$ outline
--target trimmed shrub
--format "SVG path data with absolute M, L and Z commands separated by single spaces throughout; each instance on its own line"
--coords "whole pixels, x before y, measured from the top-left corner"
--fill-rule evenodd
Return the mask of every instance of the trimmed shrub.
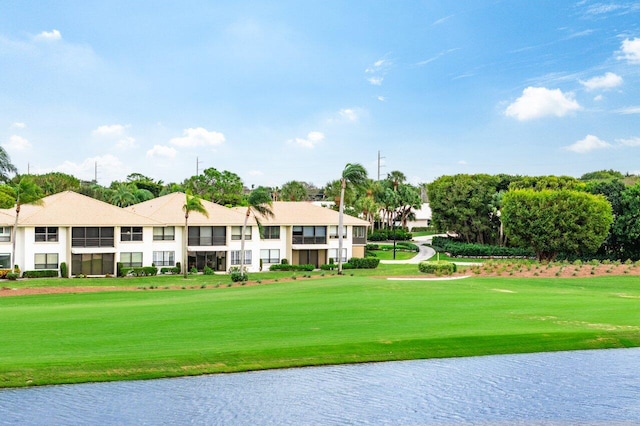
M 157 275 L 158 271 L 157 267 L 150 266 L 148 267 L 124 267 L 119 270 L 120 276 L 134 276 L 138 277 L 147 276 L 153 276 Z
M 274 264 L 269 267 L 269 271 L 313 271 L 315 268 L 315 266 L 311 264 L 296 265 L 288 264 Z
M 281 264 L 284 265 L 290 264 L 289 263 L 288 259 L 284 258 L 282 259 L 281 260 Z
M 160 270 L 160 274 L 180 274 L 180 267 L 178 266 L 174 267 L 162 267 Z
M 364 258 L 352 258 L 347 262 L 351 265 L 353 269 L 373 269 L 377 268 L 381 260 L 376 258 L 370 257 L 366 257 Z M 344 264 L 343 267 L 344 269 Z
M 246 271 L 241 271 L 239 267 L 234 267 L 230 269 L 230 277 L 233 282 L 245 282 L 249 279 L 248 274 Z
M 32 270 L 30 271 L 24 271 L 23 273 L 23 277 L 26 278 L 43 278 L 58 277 L 58 271 L 56 270 Z
M 328 270 L 334 270 L 338 268 L 338 265 L 333 263 L 328 263 L 330 264 L 324 264 L 320 266 L 320 269 L 323 270 L 327 271 Z
M 10 272 L 5 275 L 5 278 L 11 281 L 14 281 L 18 279 L 19 278 L 19 274 L 18 273 Z
M 214 275 L 214 270 L 211 268 L 207 266 L 205 266 L 203 270 L 204 275 Z
M 451 275 L 457 271 L 457 265 L 454 263 L 446 261 L 424 261 L 419 263 L 419 271 L 425 273 L 440 275 Z
M 68 267 L 66 262 L 61 262 L 60 267 L 60 276 L 63 278 L 68 278 L 69 276 L 68 271 Z

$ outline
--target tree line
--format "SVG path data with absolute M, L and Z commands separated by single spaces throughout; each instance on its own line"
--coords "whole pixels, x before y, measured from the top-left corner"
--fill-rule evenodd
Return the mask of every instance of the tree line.
M 581 257 L 592 256 L 615 259 L 640 259 L 640 185 L 636 176 L 623 174 L 613 170 L 604 170 L 585 174 L 579 178 L 564 176 L 541 176 L 535 177 L 500 174 L 495 176 L 486 174 L 443 176 L 427 185 L 433 224 L 437 229 L 452 232 L 461 242 L 532 248 L 540 260 L 552 260 L 559 256 L 570 257 Z

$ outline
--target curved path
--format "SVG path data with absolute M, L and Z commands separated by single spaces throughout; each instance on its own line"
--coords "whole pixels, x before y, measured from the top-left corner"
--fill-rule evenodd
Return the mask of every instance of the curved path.
M 389 264 L 417 264 L 422 261 L 428 259 L 432 257 L 436 254 L 435 250 L 422 244 L 426 243 L 430 243 L 434 235 L 424 236 L 415 237 L 411 240 L 419 246 L 419 251 L 417 255 L 410 259 L 402 260 L 381 260 L 380 263 Z

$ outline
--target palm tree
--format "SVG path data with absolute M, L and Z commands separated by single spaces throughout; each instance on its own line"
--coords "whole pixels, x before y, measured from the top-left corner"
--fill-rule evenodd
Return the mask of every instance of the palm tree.
M 19 180 L 14 184 L 12 186 L 15 196 L 16 203 L 15 204 L 16 211 L 15 220 L 13 228 L 12 243 L 11 264 L 12 272 L 15 272 L 15 261 L 16 249 L 17 231 L 20 211 L 22 205 L 27 204 L 42 205 L 43 190 L 36 184 L 32 178 L 27 176 L 20 179 L 18 175 Z
M 339 244 L 338 253 L 338 274 L 342 274 L 342 262 L 344 219 L 344 201 L 345 191 L 348 182 L 349 183 L 356 186 L 360 186 L 366 183 L 367 179 L 367 173 L 365 168 L 359 163 L 348 163 L 343 170 L 341 178 L 341 191 L 339 209 L 338 240 Z
M 0 147 L 0 181 L 7 182 L 9 181 L 8 173 L 17 173 L 17 169 L 11 162 L 10 158 L 8 154 L 3 147 Z
M 263 187 L 259 187 L 250 193 L 247 199 L 248 203 L 244 221 L 241 233 L 240 267 L 240 272 L 244 274 L 245 244 L 245 233 L 248 220 L 252 212 L 260 229 L 261 225 L 258 216 L 266 218 L 275 216 L 272 209 L 272 202 L 271 195 L 268 189 Z
M 119 183 L 113 190 L 113 191 L 110 195 L 110 203 L 119 207 L 126 207 L 137 203 L 136 199 L 135 192 L 137 189 L 134 184 L 126 183 Z
M 188 276 L 188 252 L 187 254 L 188 246 L 188 222 L 189 216 L 191 212 L 197 212 L 202 213 L 205 217 L 209 218 L 208 212 L 202 204 L 201 199 L 197 196 L 192 196 L 189 190 L 186 194 L 186 199 L 185 203 L 182 208 L 185 213 L 185 224 L 183 236 L 183 273 L 185 280 Z

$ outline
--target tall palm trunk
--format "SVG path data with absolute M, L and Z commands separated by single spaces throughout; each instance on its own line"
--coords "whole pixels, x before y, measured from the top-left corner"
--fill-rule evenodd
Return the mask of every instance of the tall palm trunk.
M 338 238 L 338 274 L 341 275 L 342 273 L 342 260 L 343 244 L 343 240 L 344 204 L 344 200 L 346 184 L 346 179 L 343 178 L 341 181 L 341 188 L 339 210 Z
M 251 212 L 251 208 L 250 205 L 247 209 L 245 216 L 244 222 L 241 231 L 241 238 L 240 261 L 240 274 L 244 274 L 245 247 L 245 234 L 248 221 Z
M 18 223 L 20 210 L 20 206 L 19 195 L 16 206 L 16 215 L 13 227 L 12 243 L 11 264 L 10 266 L 13 273 L 17 272 L 15 266 L 16 248 L 17 235 Z
M 183 235 L 183 266 L 182 264 L 183 271 L 183 275 L 185 279 L 188 277 L 188 219 L 189 215 L 187 211 L 185 214 L 185 223 Z

